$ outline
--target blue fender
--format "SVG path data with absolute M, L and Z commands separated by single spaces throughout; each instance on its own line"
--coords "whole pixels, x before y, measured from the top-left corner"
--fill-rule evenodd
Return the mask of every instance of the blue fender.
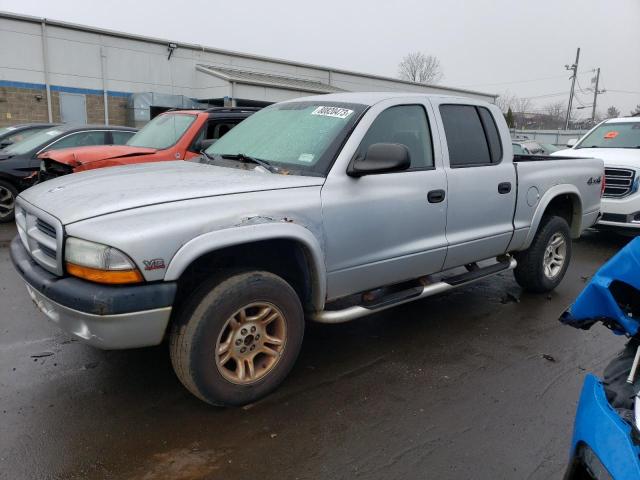
M 574 303 L 560 318 L 560 322 L 579 328 L 587 329 L 600 320 L 617 334 L 634 336 L 638 333 L 640 326 L 640 318 L 635 318 L 621 309 L 613 295 L 610 286 L 614 281 L 623 282 L 638 290 L 640 296 L 640 236 L 629 243 L 604 265 L 599 270 L 579 295 Z

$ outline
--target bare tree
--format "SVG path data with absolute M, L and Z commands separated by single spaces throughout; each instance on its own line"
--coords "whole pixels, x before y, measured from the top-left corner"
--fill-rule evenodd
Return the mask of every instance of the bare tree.
M 522 114 L 526 113 L 532 108 L 532 103 L 531 99 L 523 97 L 515 97 L 513 108 L 515 113 Z
M 561 128 L 563 124 L 565 117 L 567 107 L 565 103 L 561 101 L 557 101 L 559 102 L 549 103 L 543 107 L 544 114 L 543 119 L 544 128 Z
M 513 110 L 517 97 L 508 90 L 499 95 L 495 100 L 495 104 L 505 113 L 509 110 L 510 106 Z
M 545 105 L 544 110 L 546 114 L 550 117 L 555 120 L 563 118 L 566 113 L 567 107 L 565 103 L 561 101 L 556 102 Z
M 444 75 L 438 58 L 432 55 L 427 55 L 421 52 L 414 52 L 404 56 L 399 65 L 399 76 L 401 79 L 419 83 L 430 84 L 435 84 L 441 81 Z
M 640 104 L 638 104 L 635 108 L 634 110 L 630 111 L 630 115 L 633 116 L 639 115 L 640 113 Z
M 606 116 L 608 118 L 616 118 L 620 116 L 620 112 L 615 106 L 611 106 L 607 109 Z

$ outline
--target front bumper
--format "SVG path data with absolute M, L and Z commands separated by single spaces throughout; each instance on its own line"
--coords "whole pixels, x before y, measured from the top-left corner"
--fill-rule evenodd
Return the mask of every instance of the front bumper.
M 601 203 L 602 218 L 598 222 L 597 226 L 612 229 L 618 229 L 630 231 L 634 231 L 640 234 L 640 195 L 634 193 L 626 197 L 620 198 L 602 198 Z
M 580 458 L 585 450 L 585 445 L 598 459 L 590 463 L 596 464 L 596 472 L 592 472 L 595 478 L 613 478 L 617 480 L 636 479 L 640 478 L 640 449 L 631 425 L 623 420 L 607 400 L 604 388 L 598 378 L 590 374 L 586 378 L 583 386 L 575 421 L 570 466 L 565 477 L 566 480 L 571 480 L 584 477 L 579 476 Z M 597 464 L 601 464 L 607 470 L 598 474 Z
M 111 286 L 98 284 L 71 277 L 58 277 L 41 268 L 30 256 L 17 236 L 11 243 L 10 252 L 13 264 L 25 282 L 30 296 L 38 308 L 68 333 L 93 346 L 104 349 L 126 349 L 160 344 L 164 337 L 177 287 L 174 282 L 167 282 L 129 286 Z

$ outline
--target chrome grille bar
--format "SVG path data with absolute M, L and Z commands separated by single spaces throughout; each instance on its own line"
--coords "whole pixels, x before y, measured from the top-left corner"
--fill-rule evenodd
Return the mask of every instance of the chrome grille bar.
M 615 198 L 620 198 L 629 195 L 633 189 L 635 177 L 635 171 L 631 169 L 615 168 L 605 168 L 605 177 L 606 181 L 605 190 L 602 197 Z
M 23 244 L 31 256 L 40 266 L 57 275 L 63 275 L 62 249 L 63 235 L 63 227 L 58 219 L 23 200 L 19 197 L 16 203 L 15 219 L 19 235 Z

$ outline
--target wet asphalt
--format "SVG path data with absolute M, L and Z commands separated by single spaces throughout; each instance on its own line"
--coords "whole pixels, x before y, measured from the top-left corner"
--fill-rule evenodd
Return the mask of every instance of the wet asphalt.
M 8 243 L 15 231 L 12 226 L 0 225 L 0 479 L 121 479 L 144 480 L 171 479 L 461 479 L 560 479 L 566 466 L 577 398 L 586 372 L 600 372 L 625 342 L 599 325 L 585 332 L 561 325 L 557 319 L 597 269 L 629 240 L 609 234 L 589 232 L 574 244 L 574 259 L 561 286 L 550 295 L 523 295 L 509 272 L 453 292 L 400 307 L 350 324 L 329 326 L 309 324 L 298 364 L 282 387 L 267 398 L 246 408 L 226 409 L 210 407 L 187 393 L 172 372 L 167 346 L 128 351 L 100 351 L 73 340 L 36 311 L 9 260 Z

